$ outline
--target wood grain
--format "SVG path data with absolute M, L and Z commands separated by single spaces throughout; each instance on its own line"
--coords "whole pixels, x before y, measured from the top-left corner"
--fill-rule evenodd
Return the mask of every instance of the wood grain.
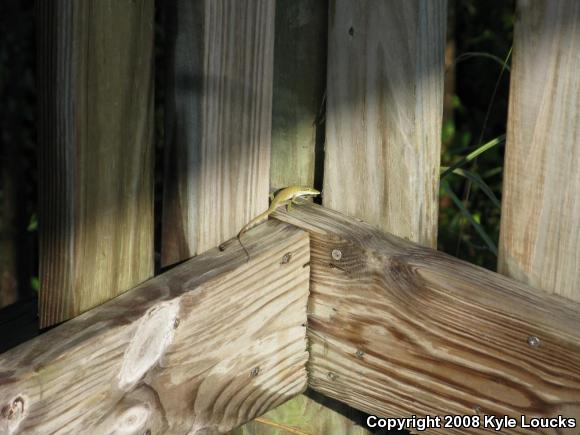
M 324 125 L 318 125 L 325 87 L 328 2 L 305 0 L 278 0 L 276 4 L 272 117 L 272 143 L 270 173 L 270 191 L 293 185 L 314 186 L 316 154 Z M 363 428 L 355 426 L 350 419 L 302 395 L 295 398 L 256 420 L 238 429 L 237 433 L 246 435 L 283 434 L 293 430 L 302 433 L 332 433 L 337 435 L 349 433 L 366 433 Z
M 152 68 L 153 34 L 153 0 L 132 0 L 74 1 L 55 0 L 48 2 L 39 2 L 39 38 L 40 140 L 40 324 L 44 327 L 63 321 L 110 299 L 150 277 L 153 272 L 153 196 L 152 173 L 153 91 Z
M 500 275 L 374 229 L 369 225 L 327 209 L 311 205 L 298 207 L 290 213 L 277 211 L 275 217 L 308 230 L 311 238 L 311 292 L 308 311 L 308 330 L 310 346 L 309 386 L 328 396 L 370 413 L 386 417 L 457 414 L 468 415 L 554 416 L 560 415 L 580 419 L 580 304 L 539 291 Z M 538 339 L 539 346 L 530 346 L 530 336 Z M 464 428 L 455 433 L 469 433 Z M 440 433 L 453 433 L 450 428 Z M 520 428 L 512 432 L 526 432 Z
M 368 1 L 330 0 L 327 88 L 328 92 L 323 204 L 328 207 L 362 219 L 379 228 L 431 247 L 436 246 L 443 90 L 446 7 L 447 1 Z
M 270 177 L 270 184 L 273 189 L 294 185 L 314 187 L 315 153 L 319 117 L 325 88 L 328 1 L 294 0 L 278 0 L 276 6 L 272 123 L 272 147 Z
M 272 82 L 275 3 L 268 0 L 250 0 L 242 2 L 222 0 L 178 0 L 168 5 L 170 68 L 167 97 L 166 161 L 162 232 L 162 266 L 183 260 L 213 247 L 235 235 L 245 223 L 268 207 L 272 100 Z
M 498 270 L 509 276 L 547 291 L 580 301 L 580 178 L 580 89 L 580 3 L 573 0 L 539 1 L 519 1 L 515 26 L 513 63 L 510 86 L 510 99 L 504 176 Z
M 0 356 L 0 434 L 134 433 L 166 434 L 223 433 L 277 406 L 305 389 L 307 380 L 305 365 L 308 358 L 305 327 L 309 280 L 309 242 L 308 233 L 278 222 L 270 221 L 248 232 L 245 239 L 251 258 L 249 263 L 236 240 L 228 243 L 224 252 L 214 249 L 142 284 L 138 287 Z

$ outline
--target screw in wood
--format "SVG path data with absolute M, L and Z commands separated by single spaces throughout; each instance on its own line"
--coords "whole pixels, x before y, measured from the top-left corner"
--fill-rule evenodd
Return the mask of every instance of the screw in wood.
M 358 349 L 355 354 L 356 357 L 360 359 L 362 359 L 365 353 L 362 350 Z
M 530 347 L 536 348 L 540 346 L 540 339 L 536 336 L 530 336 L 527 338 L 527 342 Z
M 178 327 L 180 323 L 180 319 L 179 318 L 175 318 L 173 326 L 174 329 L 178 329 L 176 328 Z
M 285 264 L 289 263 L 292 257 L 292 254 L 289 252 L 282 257 L 281 264 Z
M 250 377 L 257 377 L 260 371 L 260 369 L 259 367 L 255 367 L 251 370 L 250 375 Z
M 328 372 L 327 377 L 328 375 L 328 377 L 331 381 L 335 381 L 337 379 L 337 375 L 332 372 Z
M 341 260 L 342 256 L 342 252 L 338 249 L 333 249 L 331 255 L 333 259 L 337 261 Z

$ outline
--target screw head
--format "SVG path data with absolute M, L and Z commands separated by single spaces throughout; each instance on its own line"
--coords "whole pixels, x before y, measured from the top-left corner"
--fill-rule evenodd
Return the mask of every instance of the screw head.
M 328 372 L 327 377 L 328 375 L 328 377 L 331 381 L 335 381 L 337 379 L 337 375 L 332 372 Z
M 342 256 L 342 252 L 338 249 L 333 249 L 331 255 L 333 259 L 337 261 L 341 260 Z
M 255 367 L 251 370 L 250 375 L 250 377 L 257 377 L 260 371 L 260 369 L 259 367 Z
M 289 252 L 282 257 L 281 264 L 285 264 L 289 263 L 292 257 L 292 254 Z
M 356 357 L 360 359 L 362 359 L 365 353 L 362 350 L 358 349 L 355 354 Z
M 540 339 L 536 336 L 530 336 L 527 338 L 527 342 L 530 347 L 536 348 L 540 346 Z

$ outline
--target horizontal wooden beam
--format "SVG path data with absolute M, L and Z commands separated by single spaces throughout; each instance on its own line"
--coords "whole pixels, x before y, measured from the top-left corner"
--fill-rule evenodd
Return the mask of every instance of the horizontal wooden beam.
M 308 326 L 310 347 L 309 385 L 316 390 L 366 412 L 385 417 L 458 414 L 465 415 L 554 416 L 574 417 L 580 422 L 580 304 L 549 295 L 495 273 L 374 229 L 366 224 L 314 204 L 276 213 L 277 218 L 309 231 L 311 243 L 311 282 Z M 453 429 L 443 429 L 443 433 L 452 433 Z
M 305 327 L 309 280 L 309 242 L 308 233 L 279 222 L 271 221 L 252 230 L 243 237 L 251 256 L 249 263 L 236 240 L 223 250 L 213 249 L 46 333 L 0 355 L 0 434 L 29 433 L 122 433 L 173 434 L 225 432 L 277 406 L 305 389 L 307 382 L 305 366 L 308 358 Z

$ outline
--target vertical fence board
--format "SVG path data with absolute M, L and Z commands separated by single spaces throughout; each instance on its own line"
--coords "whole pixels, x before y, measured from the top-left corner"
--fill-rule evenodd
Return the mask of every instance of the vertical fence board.
M 166 164 L 162 232 L 162 265 L 168 265 L 200 253 L 233 236 L 249 220 L 267 207 L 269 186 L 272 102 L 272 83 L 275 3 L 267 0 L 251 0 L 240 2 L 201 0 L 179 0 L 170 3 L 168 14 L 170 65 L 166 133 Z
M 317 125 L 324 94 L 326 64 L 326 45 L 327 1 L 293 0 L 278 0 L 276 7 L 276 25 L 275 44 L 272 131 L 272 149 L 270 182 L 272 187 L 279 188 L 291 185 L 314 186 L 315 150 L 317 138 Z
M 365 220 L 379 228 L 431 247 L 436 245 L 438 183 L 440 158 L 446 13 L 446 1 L 366 1 L 331 0 L 329 17 L 328 93 L 323 205 Z
M 504 178 L 498 270 L 502 273 L 547 291 L 580 301 L 580 169 L 580 16 L 580 3 L 573 0 L 538 0 L 534 1 L 519 1 L 515 26 L 514 47 Z
M 314 186 L 314 177 L 318 122 L 324 94 L 326 63 L 326 49 L 328 5 L 326 1 L 296 0 L 278 0 L 276 4 L 272 122 L 272 149 L 270 175 L 270 187 L 277 188 L 292 185 Z M 301 395 L 280 406 L 267 414 L 235 430 L 234 434 L 259 435 L 288 433 L 288 430 L 297 430 L 304 433 L 363 434 L 368 432 L 343 415 L 316 402 L 305 395 Z M 341 412 L 350 412 L 344 408 Z
M 153 0 L 132 1 L 128 0 L 74 1 L 55 0 L 48 2 L 39 1 L 39 72 L 41 110 L 40 131 L 41 148 L 40 163 L 40 312 L 41 328 L 67 319 L 112 298 L 151 276 L 153 271 L 152 104 L 153 100 L 152 61 L 153 39 Z

